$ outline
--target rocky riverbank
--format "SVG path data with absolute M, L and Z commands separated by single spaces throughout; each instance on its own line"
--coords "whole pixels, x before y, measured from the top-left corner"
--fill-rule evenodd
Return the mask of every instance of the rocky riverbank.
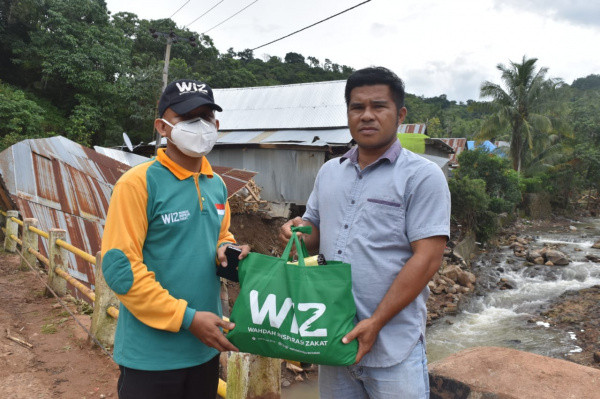
M 551 305 L 549 309 L 541 313 L 541 317 L 555 328 L 562 330 L 572 335 L 576 340 L 582 351 L 571 353 L 565 358 L 576 363 L 600 369 L 600 285 L 577 291 L 568 291 L 563 294 L 555 301 Z
M 591 262 L 600 264 L 600 240 L 596 228 L 590 225 L 578 228 L 574 226 L 575 220 L 556 218 L 548 221 L 518 221 L 500 235 L 497 245 L 506 246 L 513 250 L 514 258 L 506 260 L 507 266 L 515 269 L 526 268 L 531 275 L 542 273 L 550 276 L 560 274 L 560 268 L 574 262 Z M 544 306 L 528 322 L 533 323 L 543 323 L 551 328 L 560 330 L 569 335 L 580 349 L 565 355 L 565 359 L 584 365 L 600 369 L 600 285 L 580 290 L 568 291 Z M 569 254 L 561 251 L 562 243 L 546 243 L 542 245 L 536 243 L 535 238 L 541 231 L 562 235 L 566 241 L 570 236 L 585 237 L 595 243 L 587 248 L 576 248 Z M 504 278 L 495 279 L 489 275 L 477 279 L 477 291 L 493 289 L 494 285 L 503 291 L 513 289 L 513 282 Z M 491 265 L 498 263 L 493 250 L 483 255 L 481 263 Z

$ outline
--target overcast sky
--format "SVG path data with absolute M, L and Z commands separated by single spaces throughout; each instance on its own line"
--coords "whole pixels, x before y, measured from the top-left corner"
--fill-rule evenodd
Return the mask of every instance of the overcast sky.
M 520 62 L 523 56 L 538 58 L 538 66 L 549 67 L 548 77 L 560 77 L 570 84 L 574 79 L 600 73 L 600 0 L 373 0 L 361 6 L 295 35 L 255 51 L 254 55 L 261 58 L 266 54 L 283 58 L 288 51 L 318 58 L 323 63 L 326 57 L 335 63 L 347 65 L 357 69 L 373 65 L 380 65 L 390 68 L 405 80 L 407 92 L 428 97 L 445 94 L 453 101 L 479 100 L 479 87 L 485 79 L 500 83 L 500 75 L 495 66 L 499 63 Z M 257 47 L 358 4 L 365 0 L 258 0 L 244 11 L 207 33 L 221 53 L 232 47 L 237 51 Z M 223 0 L 218 6 L 194 23 L 190 23 L 222 0 L 190 0 L 172 19 L 179 25 L 202 34 L 256 0 Z M 106 0 L 110 12 L 129 11 L 144 19 L 168 18 L 188 0 Z

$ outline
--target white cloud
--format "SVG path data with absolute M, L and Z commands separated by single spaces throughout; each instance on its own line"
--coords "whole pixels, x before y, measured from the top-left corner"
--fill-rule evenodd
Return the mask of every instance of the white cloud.
M 600 72 L 600 61 L 593 43 L 600 43 L 599 1 L 577 0 L 568 1 L 558 0 L 460 0 L 452 1 L 424 0 L 377 0 L 278 42 L 257 50 L 255 56 L 267 54 L 283 58 L 288 51 L 316 57 L 322 62 L 327 58 L 333 62 L 358 68 L 374 65 L 386 66 L 405 79 L 408 93 L 430 96 L 445 94 L 452 100 L 479 99 L 479 87 L 484 80 L 499 82 L 501 77 L 495 66 L 521 60 L 523 56 L 539 58 L 538 65 L 549 67 L 549 76 L 562 78 L 570 84 L 576 78 Z M 360 0 L 339 0 L 335 1 L 309 0 L 298 2 L 275 0 L 261 0 L 240 14 L 208 34 L 222 53 L 232 46 L 236 52 L 264 44 L 356 4 Z M 136 13 L 140 18 L 153 19 L 168 17 L 183 3 L 167 4 L 158 0 L 133 0 L 129 1 L 107 0 L 108 6 L 113 12 L 124 10 Z M 218 23 L 251 2 L 251 0 L 229 0 L 190 27 L 200 33 Z M 214 5 L 215 1 L 210 4 L 191 2 L 173 18 L 182 27 Z
M 494 0 L 496 7 L 501 8 L 506 6 L 526 10 L 558 20 L 568 21 L 576 25 L 582 24 L 600 28 L 600 2 L 591 0 Z

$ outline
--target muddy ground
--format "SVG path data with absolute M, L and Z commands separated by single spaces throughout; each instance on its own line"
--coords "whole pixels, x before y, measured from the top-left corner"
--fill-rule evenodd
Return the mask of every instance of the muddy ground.
M 89 398 L 116 397 L 116 383 L 118 376 L 118 368 L 107 355 L 97 348 L 93 348 L 87 341 L 87 336 L 83 330 L 57 301 L 54 297 L 50 298 L 44 295 L 44 285 L 33 270 L 20 270 L 20 256 L 1 252 L 0 257 L 0 397 L 4 399 L 20 399 Z M 72 301 L 64 301 L 68 309 L 89 327 L 90 317 L 82 313 L 85 309 Z M 7 336 L 21 340 L 25 345 L 11 340 Z

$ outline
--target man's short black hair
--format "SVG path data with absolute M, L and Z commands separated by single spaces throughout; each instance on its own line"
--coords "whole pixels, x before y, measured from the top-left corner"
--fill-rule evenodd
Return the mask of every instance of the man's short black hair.
M 349 106 L 351 92 L 355 87 L 368 86 L 382 84 L 387 85 L 390 89 L 392 93 L 392 97 L 398 110 L 404 107 L 404 99 L 405 95 L 404 86 L 404 82 L 392 71 L 384 67 L 370 67 L 355 71 L 348 79 L 345 88 L 345 98 L 347 106 Z

